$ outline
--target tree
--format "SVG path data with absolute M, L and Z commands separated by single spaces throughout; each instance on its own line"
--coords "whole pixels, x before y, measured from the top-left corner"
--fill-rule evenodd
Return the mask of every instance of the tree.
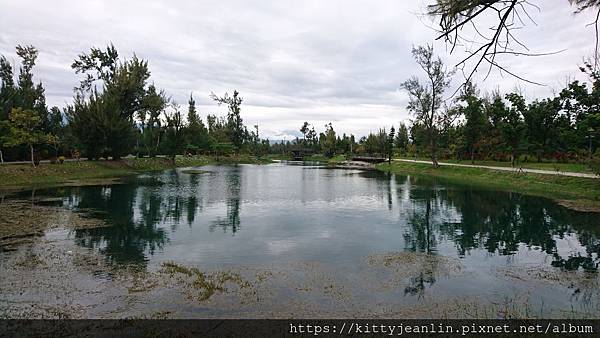
M 261 155 L 260 142 L 259 125 L 254 125 L 254 131 L 251 132 L 251 137 L 254 153 L 255 156 L 259 156 Z
M 433 47 L 429 46 L 424 47 L 420 46 L 412 49 L 412 53 L 417 63 L 427 75 L 427 82 L 422 82 L 418 77 L 414 76 L 402 84 L 401 88 L 407 91 L 409 96 L 409 101 L 408 110 L 414 114 L 417 123 L 422 124 L 426 131 L 432 163 L 434 167 L 438 167 L 437 154 L 437 141 L 438 133 L 443 123 L 443 117 L 440 111 L 443 101 L 443 95 L 450 82 L 451 73 L 446 70 L 440 58 L 434 58 Z
M 54 149 L 54 157 L 57 158 L 59 153 L 59 150 L 63 141 L 65 137 L 65 127 L 63 119 L 63 115 L 58 107 L 54 106 L 50 109 L 48 117 L 47 126 L 45 131 L 54 136 L 50 139 L 50 143 Z
M 522 117 L 526 108 L 524 99 L 520 94 L 514 93 L 506 94 L 506 98 L 511 102 L 511 107 L 502 112 L 500 127 L 504 142 L 511 154 L 511 166 L 514 167 L 518 151 L 521 145 L 525 130 L 525 126 Z
M 336 134 L 332 126 L 332 123 L 330 123 L 325 125 L 326 131 L 325 129 L 324 138 L 324 148 L 325 154 L 327 157 L 331 157 L 335 155 L 336 151 Z
M 558 99 L 545 99 L 540 101 L 536 100 L 529 105 L 527 109 L 523 112 L 524 122 L 526 126 L 527 136 L 527 140 L 529 144 L 533 149 L 536 155 L 538 163 L 542 161 L 542 156 L 548 149 L 549 144 L 553 137 L 558 136 L 556 126 L 558 116 L 561 110 L 561 106 Z
M 31 162 L 34 167 L 36 166 L 34 151 L 34 146 L 43 143 L 47 143 L 51 140 L 53 136 L 49 134 L 44 134 L 41 130 L 41 119 L 37 112 L 30 110 L 25 110 L 21 108 L 13 108 L 9 114 L 10 126 L 10 132 L 7 144 L 10 146 L 27 145 L 30 151 L 30 156 Z
M 316 147 L 317 143 L 317 134 L 314 128 L 314 126 L 311 126 L 311 129 L 307 132 L 307 136 L 306 136 L 309 141 L 310 144 L 313 148 Z
M 240 106 L 243 101 L 243 98 L 239 96 L 239 92 L 235 89 L 231 97 L 227 92 L 221 97 L 216 96 L 213 92 L 210 97 L 220 105 L 225 104 L 228 106 L 227 127 L 230 140 L 239 151 L 247 137 L 247 132 L 243 124 L 243 121 L 240 114 L 241 110 Z
M 167 111 L 165 111 L 164 115 L 167 127 L 166 132 L 166 139 L 165 143 L 166 151 L 169 155 L 174 165 L 175 163 L 176 155 L 182 153 L 183 148 L 184 134 L 185 123 L 184 123 L 178 104 L 173 103 L 171 109 Z
M 190 98 L 188 102 L 188 115 L 187 117 L 188 125 L 186 129 L 186 142 L 188 147 L 192 146 L 192 148 L 206 150 L 210 149 L 210 144 L 208 135 L 208 131 L 205 126 L 198 114 L 196 110 L 195 101 L 191 93 Z
M 164 111 L 170 103 L 170 99 L 163 90 L 158 91 L 154 84 L 151 84 L 148 88 L 143 104 L 143 109 L 138 112 L 138 119 L 141 124 L 142 131 L 141 135 L 142 141 L 147 153 L 150 157 L 155 157 L 159 150 L 161 138 L 163 131 L 161 117 Z
M 304 122 L 301 128 L 300 127 L 300 131 L 303 135 L 303 140 L 305 144 L 306 142 L 306 136 L 309 131 L 309 124 L 308 122 Z
M 573 126 L 572 138 L 579 148 L 588 146 L 588 156 L 591 156 L 594 147 L 600 138 L 600 70 L 596 70 L 590 62 L 586 62 L 580 70 L 588 75 L 591 83 L 591 88 L 589 88 L 588 83 L 576 81 L 569 84 L 561 93 L 559 97 L 562 103 L 562 107 Z
M 8 146 L 10 143 L 10 125 L 9 121 L 4 121 L 0 120 L 0 163 L 4 163 L 4 159 L 3 150 L 4 146 Z
M 45 99 L 44 88 L 41 82 L 35 84 L 33 80 L 33 67 L 35 66 L 38 55 L 38 52 L 36 48 L 32 46 L 24 46 L 18 45 L 16 48 L 16 53 L 22 59 L 19 73 L 15 95 L 13 97 L 13 107 L 19 107 L 37 112 L 42 128 L 47 128 L 47 109 Z
M 474 163 L 474 155 L 479 143 L 480 143 L 486 124 L 483 108 L 483 102 L 478 96 L 478 92 L 474 85 L 468 83 L 464 88 L 458 100 L 466 105 L 465 106 L 461 106 L 459 111 L 464 117 L 466 121 L 463 130 L 465 144 L 470 156 L 471 162 Z
M 439 35 L 436 39 L 443 39 L 451 46 L 450 51 L 453 52 L 457 46 L 464 46 L 468 55 L 456 66 L 465 66 L 468 61 L 473 60 L 475 64 L 467 74 L 465 84 L 469 82 L 484 60 L 489 66 L 488 75 L 493 66 L 525 82 L 538 83 L 526 79 L 512 72 L 500 64 L 496 59 L 497 55 L 506 54 L 535 56 L 548 55 L 531 53 L 524 44 L 516 36 L 515 32 L 526 25 L 526 19 L 535 24 L 528 11 L 532 9 L 539 10 L 540 8 L 526 0 L 437 0 L 427 7 L 427 14 L 433 17 L 439 18 Z M 600 0 L 569 0 L 570 3 L 576 7 L 575 14 L 591 8 L 598 9 L 598 15 L 595 22 L 596 30 L 596 54 L 595 63 L 597 67 L 598 57 L 598 19 L 600 15 Z M 463 36 L 462 32 L 465 27 L 473 27 L 472 36 Z M 484 34 L 482 29 L 491 29 L 491 34 Z
M 45 91 L 41 82 L 35 84 L 33 70 L 39 53 L 36 48 L 30 45 L 26 46 L 16 45 L 16 53 L 21 60 L 21 65 L 15 82 L 12 66 L 5 57 L 0 55 L 0 124 L 3 131 L 0 135 L 0 147 L 11 147 L 24 144 L 29 146 L 33 164 L 33 147 L 39 143 L 47 143 L 55 138 L 44 135 L 52 130 L 48 120 L 48 113 L 45 98 Z M 0 160 L 4 161 L 4 153 L 0 151 Z
M 150 75 L 147 62 L 138 58 L 134 55 L 132 59 L 119 61 L 118 53 L 113 45 L 109 45 L 105 51 L 93 47 L 89 53 L 84 53 L 79 55 L 72 65 L 77 74 L 84 74 L 84 78 L 76 90 L 76 102 L 70 111 L 69 123 L 78 124 L 73 130 L 91 158 L 98 156 L 99 149 L 106 156 L 110 155 L 116 160 L 132 151 L 135 135 L 134 118 L 144 110 L 144 102 L 147 95 L 146 83 Z M 98 139 L 90 138 L 87 134 L 87 129 L 96 129 Z M 97 90 L 95 84 L 98 80 L 101 85 L 101 90 Z M 85 126 L 81 123 L 90 123 Z
M 3 147 L 8 146 L 9 140 L 10 125 L 8 120 L 10 111 L 12 107 L 12 102 L 14 94 L 14 81 L 12 68 L 6 57 L 0 55 L 0 162 L 4 163 Z
M 388 151 L 388 163 L 391 164 L 391 162 L 394 152 L 394 142 L 395 130 L 393 126 L 392 126 L 389 133 L 387 141 L 388 141 L 387 149 Z
M 395 141 L 395 147 L 400 150 L 402 151 L 406 151 L 409 143 L 409 138 L 408 129 L 404 123 L 400 123 L 396 136 Z
M 4 120 L 8 120 L 8 116 L 13 106 L 14 97 L 15 93 L 15 88 L 13 76 L 13 71 L 9 61 L 4 56 L 0 55 L 0 121 Z

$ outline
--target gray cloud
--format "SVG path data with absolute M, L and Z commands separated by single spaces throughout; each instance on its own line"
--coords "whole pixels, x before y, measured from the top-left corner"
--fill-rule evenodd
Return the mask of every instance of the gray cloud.
M 423 1 L 251 1 L 115 1 L 86 1 L 64 0 L 48 2 L 29 0 L 0 0 L 0 52 L 16 62 L 15 44 L 33 44 L 41 51 L 35 76 L 45 84 L 49 104 L 62 106 L 71 101 L 73 88 L 79 79 L 69 67 L 74 58 L 91 47 L 114 43 L 124 58 L 135 54 L 149 60 L 153 81 L 183 105 L 192 91 L 203 114 L 225 111 L 208 100 L 211 91 L 220 94 L 237 88 L 245 99 L 243 116 L 248 125 L 259 124 L 263 136 L 293 138 L 303 121 L 310 121 L 321 131 L 325 123 L 333 121 L 335 129 L 361 135 L 409 118 L 406 95 L 398 90 L 399 84 L 413 74 L 419 74 L 410 54 L 411 45 L 432 43 L 436 33 L 425 26 L 416 13 L 422 13 Z M 584 26 L 592 20 L 592 12 L 574 17 L 566 0 L 554 0 L 551 6 L 538 0 L 544 11 L 532 14 L 537 23 L 518 32 L 520 38 L 536 53 L 568 49 L 560 54 L 541 58 L 505 57 L 501 60 L 515 71 L 550 87 L 539 87 L 521 84 L 529 98 L 548 95 L 563 84 L 568 75 L 577 76 L 577 65 L 593 51 L 594 31 Z M 483 90 L 501 89 L 511 90 L 519 83 L 513 78 L 494 72 L 482 85 Z M 459 52 L 449 56 L 443 43 L 435 43 L 437 51 L 451 66 L 465 56 Z

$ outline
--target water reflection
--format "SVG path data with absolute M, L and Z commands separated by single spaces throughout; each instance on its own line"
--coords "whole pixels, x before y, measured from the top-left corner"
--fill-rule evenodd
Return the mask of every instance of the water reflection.
M 226 171 L 225 175 L 226 205 L 226 217 L 219 217 L 211 223 L 209 228 L 211 232 L 217 228 L 221 228 L 225 232 L 231 231 L 234 235 L 238 230 L 240 226 L 240 208 L 241 204 L 240 199 L 241 186 L 240 181 L 241 171 L 241 167 L 238 166 Z
M 155 194 L 151 194 L 144 190 L 132 189 L 128 186 L 115 185 L 111 187 L 90 187 L 75 189 L 72 196 L 69 200 L 71 206 L 75 206 L 80 209 L 94 210 L 93 216 L 102 219 L 112 226 L 104 228 L 84 229 L 74 231 L 74 237 L 77 244 L 90 248 L 98 248 L 110 261 L 118 263 L 130 263 L 145 264 L 147 255 L 153 255 L 157 249 L 162 249 L 168 241 L 167 232 L 156 225 L 164 219 L 165 208 L 162 208 L 163 200 L 162 196 Z
M 449 240 L 454 243 L 459 256 L 464 256 L 472 250 L 484 249 L 488 252 L 503 255 L 514 255 L 524 245 L 528 248 L 544 252 L 553 258 L 551 265 L 571 270 L 582 268 L 587 271 L 597 271 L 600 245 L 599 238 L 600 229 L 594 226 L 597 215 L 572 211 L 560 206 L 546 199 L 507 192 L 490 191 L 459 186 L 438 182 L 433 179 L 399 177 L 398 201 L 409 199 L 411 207 L 407 213 L 408 227 L 405 236 L 407 250 L 429 253 L 434 253 L 440 237 L 443 242 Z M 575 242 L 571 252 L 560 252 L 556 243 L 568 237 Z M 409 197 L 403 194 L 409 190 Z
M 376 251 L 410 251 L 435 255 L 465 257 L 484 252 L 494 256 L 511 256 L 528 250 L 544 255 L 554 267 L 572 270 L 598 271 L 600 250 L 600 230 L 594 221 L 597 215 L 570 211 L 546 199 L 512 193 L 470 188 L 429 178 L 394 175 L 371 171 L 334 170 L 317 167 L 274 165 L 270 166 L 217 166 L 205 168 L 206 173 L 193 173 L 177 170 L 142 177 L 122 185 L 54 189 L 37 193 L 62 197 L 64 206 L 76 209 L 93 211 L 93 217 L 103 218 L 111 227 L 73 231 L 78 245 L 101 250 L 111 262 L 145 264 L 155 256 L 165 259 L 183 258 L 209 264 L 236 261 L 240 263 L 270 262 L 279 259 L 284 251 L 287 259 L 310 259 L 334 264 L 358 260 Z M 435 266 L 412 277 L 405 294 L 418 295 L 436 281 Z

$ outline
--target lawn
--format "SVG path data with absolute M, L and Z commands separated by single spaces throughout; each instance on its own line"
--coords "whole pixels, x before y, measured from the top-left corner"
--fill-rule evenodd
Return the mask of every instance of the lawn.
M 526 169 L 537 169 L 553 171 L 571 172 L 588 173 L 592 173 L 588 165 L 584 163 L 570 163 L 548 162 L 527 162 L 525 163 L 517 163 L 516 166 Z M 469 160 L 464 160 L 460 161 L 455 159 L 438 160 L 444 163 L 452 163 L 468 165 L 474 164 L 477 165 L 503 167 L 510 167 L 512 163 L 501 161 L 481 160 L 477 160 L 473 163 Z M 417 160 L 431 161 L 431 158 L 422 157 L 418 157 Z M 402 159 L 414 160 L 416 158 L 402 157 Z
M 586 205 L 587 210 L 593 209 L 600 210 L 600 179 L 584 178 L 527 173 L 527 174 L 491 170 L 487 169 L 445 166 L 435 169 L 428 164 L 401 162 L 395 162 L 391 164 L 381 164 L 376 167 L 380 170 L 401 174 L 433 176 L 458 183 L 492 188 L 499 190 L 512 191 L 547 197 L 557 200 L 581 201 L 580 205 Z

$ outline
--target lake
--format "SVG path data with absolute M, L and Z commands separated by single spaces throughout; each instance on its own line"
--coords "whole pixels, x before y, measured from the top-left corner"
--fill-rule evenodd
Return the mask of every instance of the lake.
M 331 169 L 317 164 L 283 163 L 264 165 L 209 166 L 141 175 L 114 185 L 52 188 L 11 194 L 4 200 L 29 200 L 36 205 L 64 209 L 104 222 L 106 226 L 76 229 L 68 228 L 69 218 L 61 218 L 34 241 L 0 252 L 2 310 L 10 316 L 23 316 L 22 304 L 44 304 L 50 308 L 71 307 L 63 316 L 112 318 L 129 316 L 202 317 L 286 317 L 302 315 L 327 317 L 370 316 L 490 317 L 597 316 L 600 308 L 598 301 L 598 268 L 600 248 L 600 214 L 573 212 L 548 199 L 457 184 L 429 177 L 402 176 L 375 171 Z M 57 260 L 23 267 L 16 261 L 32 256 Z M 36 282 L 44 274 L 64 277 L 69 282 Z M 48 253 L 73 257 L 89 257 L 82 263 L 73 258 L 56 258 Z M 47 287 L 55 296 L 40 296 Z M 90 255 L 94 255 L 94 269 L 90 269 Z

